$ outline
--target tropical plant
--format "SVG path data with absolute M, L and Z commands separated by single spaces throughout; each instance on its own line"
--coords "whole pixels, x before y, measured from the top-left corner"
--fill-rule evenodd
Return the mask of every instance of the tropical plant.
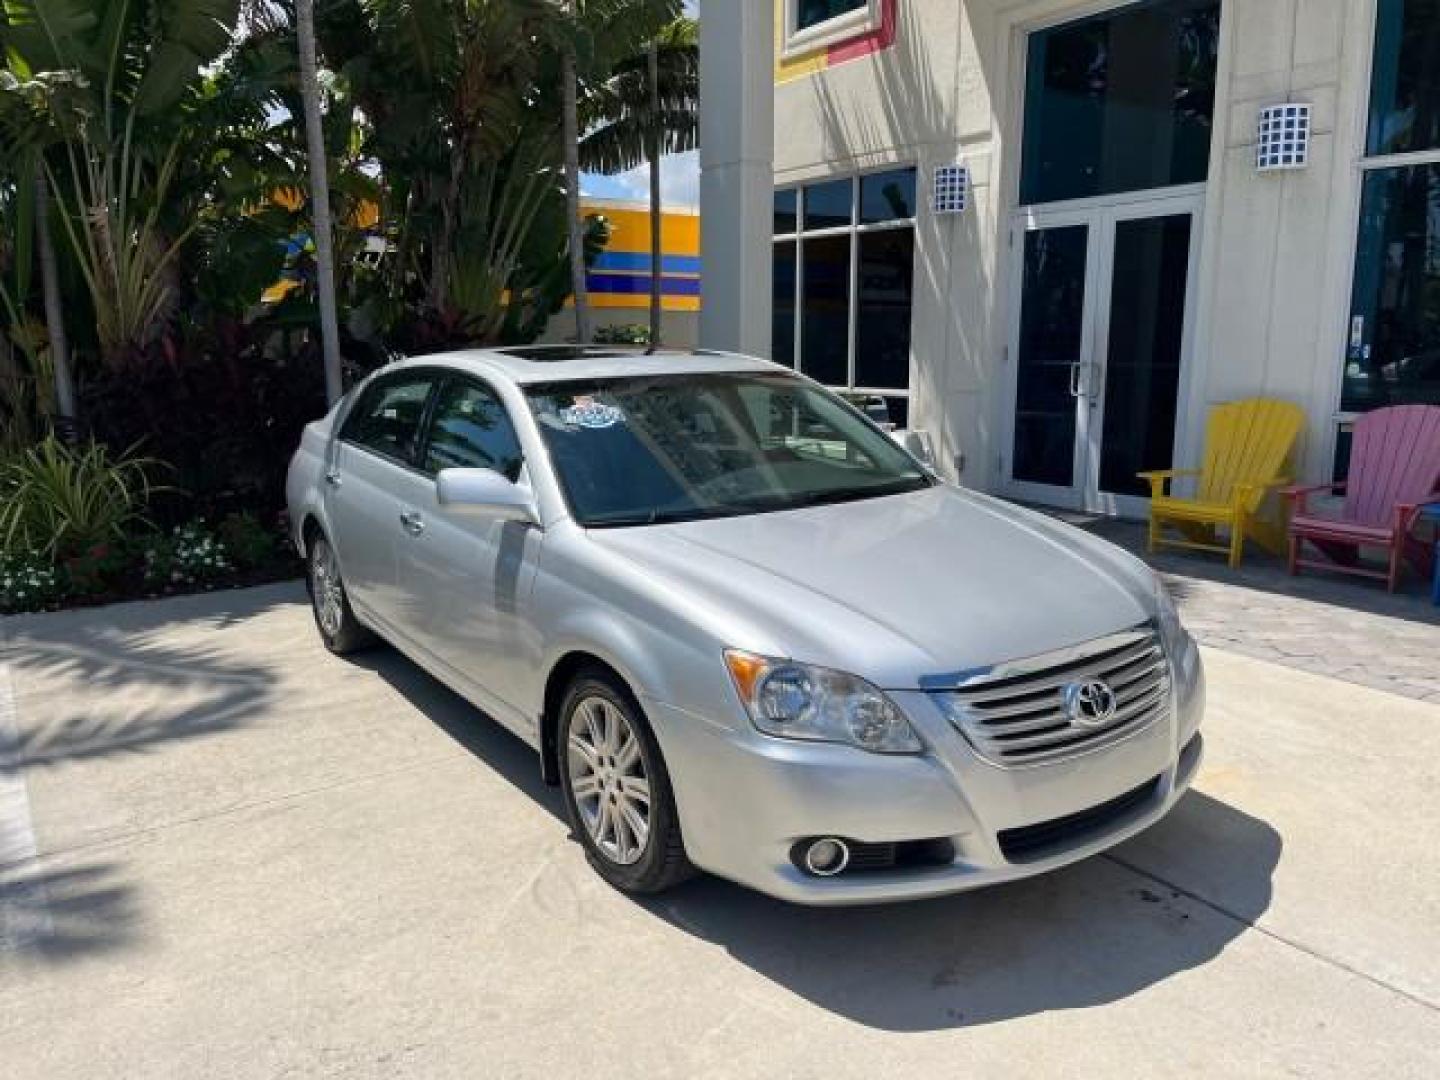
M 643 54 L 621 61 L 597 98 L 596 124 L 581 144 L 581 159 L 587 168 L 610 175 L 648 164 L 649 171 L 651 259 L 650 344 L 661 343 L 662 281 L 662 207 L 660 165 L 663 155 L 689 151 L 698 147 L 699 77 L 698 22 L 679 17 L 649 40 Z
M 5 51 L 9 80 L 4 86 L 13 131 L 20 104 L 29 108 L 20 142 L 42 147 L 45 173 L 94 311 L 96 335 L 103 356 L 111 363 L 152 341 L 170 316 L 175 301 L 176 259 L 198 220 L 198 202 L 176 182 L 198 157 L 191 141 L 211 135 L 206 125 L 189 124 L 204 80 L 203 69 L 219 60 L 231 44 L 240 0 L 8 0 L 0 9 L 0 44 Z
M 561 77 L 565 176 L 570 262 L 578 342 L 585 343 L 592 337 L 583 253 L 583 227 L 580 211 L 581 130 L 595 119 L 593 103 L 602 84 L 620 60 L 634 55 L 663 27 L 679 17 L 682 7 L 680 0 L 566 0 L 564 32 L 561 43 L 562 69 Z
M 149 499 L 156 488 L 150 476 L 161 468 L 159 461 L 127 453 L 114 458 L 103 445 L 92 443 L 73 447 L 51 437 L 0 464 L 0 552 L 11 556 L 24 553 L 38 554 L 56 562 L 107 542 L 118 541 L 145 523 Z

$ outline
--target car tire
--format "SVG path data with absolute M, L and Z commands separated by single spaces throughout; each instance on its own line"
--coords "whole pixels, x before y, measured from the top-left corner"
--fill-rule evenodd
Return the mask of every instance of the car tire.
M 356 618 L 349 602 L 333 547 L 324 533 L 317 533 L 309 546 L 307 557 L 307 588 L 311 598 L 311 608 L 318 631 L 327 649 L 337 655 L 349 655 L 373 643 L 374 637 Z
M 693 876 L 696 872 L 686 856 L 669 776 L 657 741 L 637 701 L 624 685 L 605 671 L 585 671 L 570 684 L 560 708 L 557 755 L 563 795 L 571 825 L 592 866 L 609 884 L 629 894 L 651 894 L 668 890 Z

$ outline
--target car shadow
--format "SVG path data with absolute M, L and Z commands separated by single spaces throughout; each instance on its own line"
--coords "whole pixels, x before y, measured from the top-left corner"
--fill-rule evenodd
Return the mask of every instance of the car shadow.
M 1271 879 L 1282 846 L 1279 835 L 1263 822 L 1205 795 L 1192 792 L 1143 841 L 1042 877 L 936 900 L 862 908 L 815 909 L 792 906 L 710 877 L 643 903 L 668 923 L 717 945 L 751 969 L 826 1010 L 876 1030 L 915 1032 L 990 1024 L 1046 1012 L 1114 1003 L 1214 959 L 1270 905 Z M 1196 861 L 1227 867 L 1222 893 L 1206 896 L 1174 869 Z
M 637 905 L 678 929 L 723 948 L 733 959 L 821 1008 L 858 1023 L 887 1031 L 916 1032 L 988 1024 L 1049 1011 L 1091 1007 L 1123 999 L 1214 959 L 1267 910 L 1283 841 L 1271 826 L 1217 799 L 1192 790 L 1163 822 L 1111 852 L 1044 877 L 942 899 L 885 906 L 822 909 L 790 905 L 707 875 L 661 896 L 636 900 Z M 375 672 L 461 746 L 562 822 L 566 820 L 560 793 L 541 782 L 534 750 L 394 650 L 382 648 L 353 657 L 355 664 Z

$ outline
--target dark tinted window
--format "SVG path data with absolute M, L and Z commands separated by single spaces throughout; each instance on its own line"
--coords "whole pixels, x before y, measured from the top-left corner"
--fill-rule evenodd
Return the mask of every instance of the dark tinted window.
M 1430 164 L 1372 170 L 1365 174 L 1358 237 L 1351 330 L 1346 358 L 1341 407 L 1346 412 L 1361 412 L 1384 406 L 1409 403 L 1440 403 L 1440 165 Z
M 811 230 L 849 226 L 852 222 L 853 179 L 847 179 L 812 185 L 805 188 L 804 205 L 804 222 L 806 230 Z
M 425 406 L 434 381 L 430 375 L 384 378 L 371 385 L 348 418 L 342 432 L 343 439 L 402 462 L 413 464 L 418 448 L 418 439 Z
M 909 369 L 915 233 L 912 229 L 898 229 L 859 234 L 858 303 L 856 326 L 856 358 L 855 385 L 867 388 L 904 390 L 909 387 Z
M 866 224 L 913 218 L 916 213 L 916 169 L 902 169 L 881 173 L 867 175 L 861 178 L 860 203 L 860 222 Z
M 774 192 L 774 234 L 779 235 L 794 233 L 798 226 L 798 189 L 781 189 Z
M 796 241 L 780 241 L 774 245 L 773 276 L 773 297 L 772 312 L 773 318 L 772 359 L 777 363 L 793 367 L 795 358 L 794 352 L 796 283 Z
M 1034 204 L 1204 181 L 1208 170 L 1219 41 L 1220 4 L 1214 0 L 1157 0 L 1032 34 L 1029 39 L 1021 192 L 1021 203 Z
M 798 31 L 817 26 L 829 20 L 867 6 L 868 0 L 797 0 L 796 19 Z
M 803 271 L 801 371 L 825 385 L 845 385 L 848 381 L 850 264 L 851 234 L 806 239 L 803 245 Z
M 1440 147 L 1440 82 L 1435 69 L 1440 56 L 1440 0 L 1379 0 L 1367 152 L 1373 155 L 1404 153 Z
M 518 479 L 522 464 L 521 450 L 508 414 L 503 405 L 489 389 L 469 382 L 452 380 L 443 387 L 437 400 L 425 454 L 424 468 L 433 474 L 447 468 L 488 468 L 500 473 L 513 482 Z

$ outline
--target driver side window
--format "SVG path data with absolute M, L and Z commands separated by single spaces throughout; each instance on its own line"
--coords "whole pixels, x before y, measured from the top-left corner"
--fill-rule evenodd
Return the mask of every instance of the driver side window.
M 446 468 L 488 468 L 500 473 L 513 483 L 519 479 L 523 462 L 520 445 L 504 405 L 491 390 L 476 383 L 460 380 L 450 380 L 441 389 L 434 413 L 424 453 L 423 470 L 433 475 Z

